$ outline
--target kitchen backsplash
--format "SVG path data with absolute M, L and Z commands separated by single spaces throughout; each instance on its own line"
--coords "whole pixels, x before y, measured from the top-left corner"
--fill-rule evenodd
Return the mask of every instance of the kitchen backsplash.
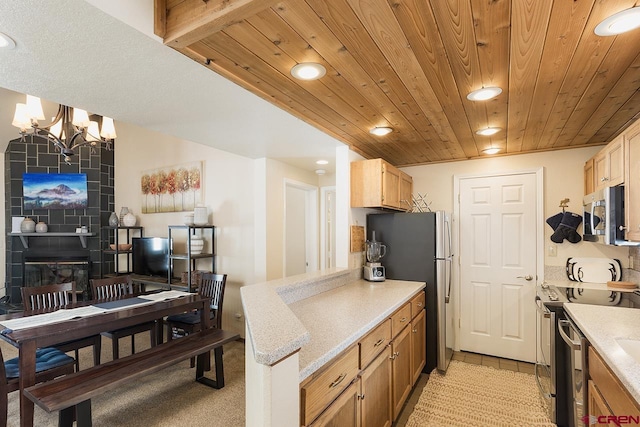
M 636 271 L 640 272 L 640 247 L 630 247 L 629 254 L 632 261 L 632 269 Z

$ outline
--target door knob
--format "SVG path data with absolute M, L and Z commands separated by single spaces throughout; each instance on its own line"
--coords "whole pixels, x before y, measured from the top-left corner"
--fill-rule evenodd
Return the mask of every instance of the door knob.
M 534 278 L 532 277 L 534 276 L 528 275 L 524 276 L 517 276 L 517 278 L 523 278 L 528 281 L 530 281 Z

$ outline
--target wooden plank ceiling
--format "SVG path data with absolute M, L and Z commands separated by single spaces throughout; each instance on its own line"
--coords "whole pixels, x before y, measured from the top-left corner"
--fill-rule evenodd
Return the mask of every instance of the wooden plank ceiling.
M 602 19 L 619 11 L 640 4 L 640 0 L 291 0 L 156 0 L 155 32 L 171 47 L 341 141 L 369 159 L 380 157 L 398 166 L 468 159 L 486 156 L 481 151 L 490 147 L 500 147 L 502 155 L 596 145 L 608 142 L 640 114 L 640 29 L 614 37 L 595 36 L 593 29 Z M 319 62 L 328 70 L 320 80 L 302 81 L 291 77 L 290 68 L 301 62 Z M 481 87 L 498 86 L 504 90 L 497 98 L 482 102 L 469 101 L 466 94 Z M 381 138 L 368 133 L 375 126 L 390 126 L 395 131 Z M 503 128 L 493 137 L 476 135 L 476 130 L 487 127 Z

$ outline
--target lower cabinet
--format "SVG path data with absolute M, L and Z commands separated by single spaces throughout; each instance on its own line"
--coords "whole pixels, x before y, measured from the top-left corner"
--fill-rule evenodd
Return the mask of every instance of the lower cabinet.
M 361 426 L 360 411 L 360 380 L 354 382 L 337 398 L 335 402 L 312 423 L 309 427 L 357 427 Z
M 345 427 L 357 426 L 368 427 L 391 427 L 401 411 L 426 361 L 426 330 L 424 304 L 424 293 L 401 307 L 391 316 L 373 328 L 355 344 L 303 382 L 300 389 L 301 417 L 300 422 L 302 426 L 317 427 L 322 426 Z M 416 309 L 412 311 L 412 305 L 416 305 Z
M 414 383 L 418 380 L 423 369 L 426 363 L 426 319 L 425 310 L 420 310 L 411 323 L 411 359 L 412 383 Z
M 597 417 L 604 415 L 605 416 L 613 415 L 600 392 L 596 386 L 593 380 L 588 380 L 588 410 L 590 415 Z
M 362 372 L 359 379 L 361 387 L 361 418 L 363 426 L 372 427 L 391 427 L 392 421 L 391 394 L 391 380 L 392 376 L 391 355 L 391 349 L 388 345 L 383 352 L 365 369 Z
M 413 384 L 413 375 L 411 363 L 411 336 L 409 327 L 405 327 L 391 343 L 392 358 L 392 398 L 393 420 L 395 420 L 401 411 L 404 403 L 412 388 Z

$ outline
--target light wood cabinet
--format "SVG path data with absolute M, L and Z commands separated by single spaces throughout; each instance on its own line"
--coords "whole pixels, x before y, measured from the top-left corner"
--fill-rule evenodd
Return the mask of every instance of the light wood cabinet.
M 594 415 L 601 414 L 601 415 L 636 416 L 640 416 L 640 407 L 636 404 L 635 400 L 628 392 L 617 377 L 609 368 L 593 347 L 589 347 L 588 354 L 589 378 L 588 414 Z M 590 394 L 593 387 L 598 392 L 593 396 Z
M 625 174 L 624 169 L 625 162 L 624 157 L 624 144 L 623 135 L 619 135 L 594 157 L 594 169 L 595 183 L 594 181 L 595 191 L 606 187 L 618 185 L 624 183 Z
M 426 329 L 424 303 L 425 295 L 422 290 L 397 310 L 389 317 L 374 327 L 356 343 L 301 383 L 300 392 L 300 422 L 302 426 L 335 426 L 390 427 L 399 414 L 426 361 Z
M 636 121 L 633 125 L 626 130 L 623 134 L 625 149 L 625 222 L 626 226 L 625 239 L 632 241 L 640 241 L 640 181 L 637 179 L 640 174 L 640 121 Z
M 391 392 L 392 369 L 391 362 L 391 347 L 387 345 L 384 349 L 375 359 L 360 375 L 361 418 L 363 426 L 370 427 L 391 427 L 392 421 Z
M 395 421 L 402 409 L 403 405 L 409 394 L 413 385 L 412 377 L 411 356 L 411 339 L 410 328 L 406 327 L 391 341 L 392 377 L 392 398 L 393 420 Z
M 412 178 L 389 163 L 381 159 L 371 159 L 351 163 L 351 207 L 386 208 L 403 211 L 408 210 L 411 202 Z
M 312 423 L 309 427 L 361 427 L 360 410 L 360 399 L 359 382 L 353 382 L 336 400 L 333 404 Z
M 419 378 L 426 363 L 426 319 L 425 310 L 423 309 L 412 319 L 411 326 L 411 360 L 412 382 L 414 385 Z
M 353 346 L 333 362 L 307 379 L 301 387 L 302 425 L 308 425 L 337 397 L 345 390 L 357 375 L 359 371 L 358 366 L 359 353 L 357 346 Z
M 595 188 L 595 179 L 594 162 L 594 158 L 590 158 L 585 164 L 584 167 L 584 194 L 586 195 L 594 192 Z

